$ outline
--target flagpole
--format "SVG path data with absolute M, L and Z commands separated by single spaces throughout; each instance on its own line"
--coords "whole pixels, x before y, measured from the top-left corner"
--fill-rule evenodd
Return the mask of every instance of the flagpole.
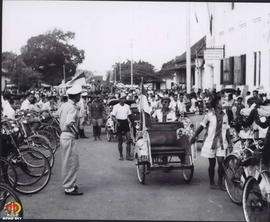
M 66 83 L 65 72 L 65 64 L 63 64 L 63 73 L 64 83 Z
M 121 69 L 121 60 L 119 64 L 120 74 L 119 72 L 120 78 L 120 82 L 122 82 Z
M 143 105 L 142 103 L 143 103 L 142 99 L 143 95 L 143 77 L 141 77 L 141 98 L 140 99 L 141 107 L 142 109 Z M 142 112 L 141 111 L 142 115 L 142 119 L 143 125 L 143 129 L 144 131 L 146 127 L 145 118 L 145 113 L 144 109 L 141 110 Z

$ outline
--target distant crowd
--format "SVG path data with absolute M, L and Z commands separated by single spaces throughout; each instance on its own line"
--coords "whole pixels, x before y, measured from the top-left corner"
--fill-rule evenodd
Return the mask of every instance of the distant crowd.
M 207 111 L 209 102 L 213 95 L 218 94 L 221 96 L 224 109 L 226 109 L 228 117 L 230 122 L 235 119 L 240 114 L 240 110 L 248 107 L 254 103 L 264 105 L 270 104 L 270 97 L 265 93 L 261 93 L 257 90 L 252 91 L 252 94 L 249 90 L 244 96 L 240 89 L 234 90 L 224 90 L 217 92 L 215 89 L 211 91 L 209 90 L 198 90 L 198 93 L 193 92 L 189 94 L 185 93 L 185 91 L 176 89 L 170 90 L 146 90 L 146 95 L 153 114 L 154 111 L 162 106 L 161 102 L 162 98 L 170 98 L 169 108 L 174 111 L 177 116 L 187 113 L 203 114 Z M 2 99 L 9 102 L 10 105 L 14 111 L 22 109 L 23 110 L 32 110 L 37 112 L 47 110 L 52 111 L 56 111 L 60 105 L 68 99 L 67 95 L 58 93 L 56 89 L 33 89 L 17 95 L 5 92 L 2 93 Z M 99 97 L 105 106 L 111 99 L 119 99 L 120 94 L 125 94 L 127 100 L 134 100 L 137 104 L 139 101 L 140 89 L 120 89 L 114 88 L 111 93 L 107 91 L 105 92 L 101 90 L 95 91 L 88 91 L 86 90 L 81 94 L 86 103 L 91 103 L 94 97 Z

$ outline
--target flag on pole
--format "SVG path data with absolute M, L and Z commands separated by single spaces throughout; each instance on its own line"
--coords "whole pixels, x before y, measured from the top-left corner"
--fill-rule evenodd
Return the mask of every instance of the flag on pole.
M 139 111 L 142 115 L 143 128 L 145 127 L 149 127 L 151 124 L 151 117 L 150 119 L 151 112 L 151 108 L 149 104 L 146 96 L 146 92 L 143 85 L 143 79 L 142 77 L 141 84 L 141 91 L 140 100 L 138 108 Z
M 83 86 L 81 85 L 86 85 L 86 82 L 85 73 L 83 72 L 79 74 L 74 76 L 71 80 L 66 83 L 67 86 L 79 85 Z

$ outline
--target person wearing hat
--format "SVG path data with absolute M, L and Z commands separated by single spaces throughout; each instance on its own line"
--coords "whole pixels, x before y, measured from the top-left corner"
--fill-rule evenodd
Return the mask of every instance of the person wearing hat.
M 151 117 L 155 118 L 158 122 L 172 122 L 176 121 L 177 118 L 174 110 L 169 107 L 170 103 L 170 98 L 168 97 L 163 97 L 161 100 L 162 107 L 155 110 Z
M 77 105 L 80 107 L 79 118 L 79 132 L 80 138 L 89 138 L 85 136 L 84 130 L 84 126 L 86 122 L 87 114 L 87 104 L 86 102 L 87 92 L 83 92 L 81 95 L 81 98 Z
M 93 95 L 92 98 L 92 102 L 88 104 L 89 110 L 89 117 L 90 125 L 92 122 L 93 126 L 93 133 L 94 139 L 96 142 L 97 138 L 100 140 L 101 140 L 101 136 L 100 138 L 101 132 L 101 127 L 103 123 L 103 114 L 105 111 L 105 109 L 102 101 L 100 97 L 96 95 Z
M 123 141 L 123 135 L 127 136 L 126 137 L 126 159 L 129 160 L 133 160 L 132 156 L 131 155 L 131 138 L 129 124 L 128 119 L 129 121 L 131 113 L 130 106 L 126 104 L 125 103 L 126 96 L 125 93 L 121 93 L 120 96 L 120 102 L 113 106 L 113 109 L 111 113 L 112 118 L 116 125 L 118 140 L 118 148 L 120 156 L 119 160 L 124 160 L 123 155 L 123 145 L 122 147 Z
M 66 195 L 81 195 L 83 194 L 78 188 L 76 184 L 77 180 L 77 176 L 79 168 L 79 157 L 75 139 L 77 138 L 78 120 L 79 118 L 78 114 L 79 110 L 76 105 L 79 101 L 81 96 L 81 92 L 82 90 L 80 86 L 76 85 L 71 87 L 71 88 L 67 90 L 68 97 L 68 101 L 64 103 L 59 107 L 58 112 L 60 124 L 61 132 L 60 141 L 60 145 L 62 157 L 62 173 L 63 185 L 64 191 Z

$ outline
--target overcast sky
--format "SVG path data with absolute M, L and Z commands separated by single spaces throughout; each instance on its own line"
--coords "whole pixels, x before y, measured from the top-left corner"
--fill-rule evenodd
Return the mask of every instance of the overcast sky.
M 2 51 L 11 51 L 19 54 L 22 46 L 26 44 L 27 40 L 31 37 L 48 31 L 57 28 L 62 30 L 75 32 L 75 39 L 73 43 L 76 47 L 85 51 L 85 61 L 78 67 L 81 69 L 87 69 L 103 75 L 109 70 L 115 62 L 125 60 L 133 55 L 133 59 L 138 61 L 140 59 L 149 62 L 155 66 L 155 69 L 159 70 L 162 64 L 185 52 L 186 42 L 186 3 L 178 2 L 119 2 L 71 1 L 17 1 L 5 0 L 3 3 L 3 14 Z M 206 3 L 191 3 L 191 44 L 195 43 L 207 32 L 209 20 Z M 131 53 L 131 40 L 133 40 L 133 53 Z M 197 23 L 195 17 L 195 11 L 199 22 Z

